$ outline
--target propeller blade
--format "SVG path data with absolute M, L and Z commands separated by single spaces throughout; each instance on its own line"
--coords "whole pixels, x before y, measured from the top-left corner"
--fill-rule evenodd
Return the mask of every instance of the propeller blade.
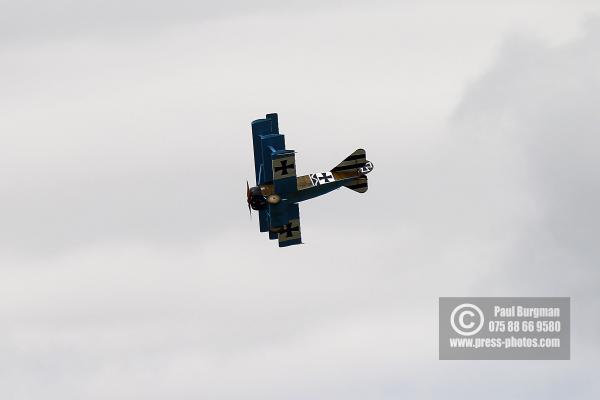
M 250 215 L 251 216 L 252 216 L 251 199 L 251 194 L 248 181 L 247 182 L 247 202 Z

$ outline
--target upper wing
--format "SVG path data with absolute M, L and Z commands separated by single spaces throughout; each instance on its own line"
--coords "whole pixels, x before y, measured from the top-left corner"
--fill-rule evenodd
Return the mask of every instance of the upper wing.
M 260 185 L 273 180 L 273 171 L 271 167 L 272 153 L 285 150 L 285 142 L 284 135 L 279 134 L 277 114 L 267 114 L 265 119 L 256 120 L 252 122 L 252 130 L 254 154 L 256 184 Z

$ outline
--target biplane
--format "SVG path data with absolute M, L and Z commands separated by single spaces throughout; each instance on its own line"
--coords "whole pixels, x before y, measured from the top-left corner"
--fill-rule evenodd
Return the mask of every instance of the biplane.
M 253 121 L 251 125 L 254 153 L 256 186 L 250 188 L 247 181 L 247 201 L 250 212 L 258 210 L 260 232 L 268 232 L 270 240 L 278 239 L 279 247 L 301 244 L 300 216 L 298 203 L 317 197 L 342 187 L 346 187 L 358 193 L 365 193 L 368 188 L 367 174 L 373 170 L 373 164 L 367 160 L 365 150 L 357 149 L 331 170 L 297 177 L 296 170 L 295 150 L 286 149 L 284 135 L 279 133 L 277 114 L 267 114 L 266 118 Z

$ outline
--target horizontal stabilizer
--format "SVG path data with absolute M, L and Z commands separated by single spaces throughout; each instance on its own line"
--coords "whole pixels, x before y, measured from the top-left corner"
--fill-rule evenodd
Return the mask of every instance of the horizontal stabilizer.
M 367 161 L 366 158 L 366 153 L 364 149 L 357 149 L 334 168 L 333 167 L 332 172 L 349 172 L 353 170 L 356 170 L 363 167 Z
M 359 176 L 369 174 L 373 169 L 373 163 L 366 159 L 366 153 L 364 149 L 356 149 L 352 154 L 347 157 L 339 164 L 334 168 L 331 171 L 335 176 L 340 177 Z
M 346 187 L 359 193 L 365 193 L 368 189 L 368 181 L 367 176 L 363 175 L 359 177 L 351 180 L 349 183 L 345 185 Z

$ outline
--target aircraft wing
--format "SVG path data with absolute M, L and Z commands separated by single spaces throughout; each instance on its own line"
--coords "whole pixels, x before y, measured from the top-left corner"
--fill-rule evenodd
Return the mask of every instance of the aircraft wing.
M 277 239 L 280 247 L 301 244 L 299 209 L 298 204 L 286 200 L 286 194 L 298 191 L 295 160 L 295 151 L 286 149 L 284 135 L 279 133 L 277 114 L 267 114 L 265 119 L 259 119 L 252 122 L 252 131 L 256 182 L 257 186 L 272 183 L 274 187 L 274 191 L 281 196 L 281 201 L 275 205 L 269 204 L 267 209 L 259 210 L 260 232 L 269 232 L 270 239 Z
M 293 203 L 281 202 L 280 204 L 269 206 L 270 239 L 278 239 L 279 247 L 285 247 L 302 243 L 301 238 L 299 208 L 298 204 Z
M 255 169 L 256 184 L 259 185 L 273 181 L 272 154 L 281 151 L 285 151 L 285 136 L 279 133 L 278 124 L 278 119 L 277 114 L 267 114 L 265 119 L 259 119 L 252 122 L 252 129 Z
M 273 183 L 275 192 L 285 198 L 286 193 L 294 192 L 298 190 L 297 185 L 295 154 L 294 150 L 282 150 L 284 151 L 279 151 L 272 154 L 272 169 Z

